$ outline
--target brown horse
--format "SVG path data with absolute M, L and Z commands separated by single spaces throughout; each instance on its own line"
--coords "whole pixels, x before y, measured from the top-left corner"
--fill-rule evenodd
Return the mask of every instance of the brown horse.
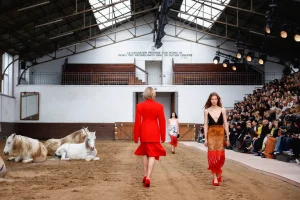
M 44 144 L 46 147 L 48 151 L 48 155 L 49 155 L 53 156 L 58 148 L 59 147 L 64 144 L 67 143 L 82 143 L 85 139 L 87 135 L 89 132 L 88 128 L 83 128 L 70 134 L 63 138 L 59 139 L 54 139 L 54 138 L 47 140 Z
M 38 140 L 23 136 L 14 134 L 12 134 L 7 138 L 6 143 L 4 150 L 4 155 L 8 155 L 12 153 L 18 155 L 17 157 L 11 157 L 7 160 L 13 160 L 16 162 L 21 162 L 25 163 L 34 162 L 42 162 L 46 160 L 47 156 L 47 150 L 43 143 L 39 142 Z

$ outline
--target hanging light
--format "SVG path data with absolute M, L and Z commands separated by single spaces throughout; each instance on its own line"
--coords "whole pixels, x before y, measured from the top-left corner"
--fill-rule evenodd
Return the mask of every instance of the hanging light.
M 254 56 L 254 52 L 248 52 L 247 57 L 246 55 L 246 59 L 249 63 L 250 62 L 253 60 Z
M 229 63 L 229 60 L 227 59 L 226 58 L 223 62 L 222 66 L 225 67 L 227 67 Z
M 235 70 L 237 69 L 235 65 L 233 65 L 232 68 L 233 71 L 237 71 Z
M 287 38 L 287 26 L 285 23 L 282 27 L 280 34 L 281 38 Z
M 266 59 L 266 55 L 263 55 L 263 54 L 259 56 L 258 62 L 261 66 L 262 65 L 265 63 Z
M 214 64 L 218 64 L 220 60 L 220 57 L 219 56 L 215 56 L 213 60 Z
M 273 24 L 272 20 L 268 19 L 265 27 L 265 31 L 268 35 L 269 33 L 270 35 L 271 31 Z
M 244 53 L 244 50 L 242 49 L 238 49 L 238 53 L 237 51 L 236 56 L 238 59 L 241 59 Z

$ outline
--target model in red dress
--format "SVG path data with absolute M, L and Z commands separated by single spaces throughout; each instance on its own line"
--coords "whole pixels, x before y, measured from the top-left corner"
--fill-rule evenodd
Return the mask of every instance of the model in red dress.
M 229 128 L 227 123 L 226 110 L 222 106 L 221 99 L 217 93 L 211 93 L 205 105 L 204 118 L 204 124 L 205 144 L 208 148 L 208 166 L 209 164 L 208 170 L 210 170 L 213 175 L 212 185 L 219 186 L 219 184 L 222 180 L 221 173 L 222 175 L 222 169 L 221 169 L 224 164 L 225 160 L 225 151 L 224 149 L 225 145 L 230 146 L 229 139 Z M 225 144 L 224 134 L 224 130 L 226 131 L 227 139 Z
M 134 127 L 134 142 L 137 143 L 139 139 L 141 143 L 134 153 L 136 155 L 143 156 L 143 161 L 144 175 L 143 182 L 145 187 L 150 187 L 150 178 L 153 168 L 155 159 L 159 161 L 159 156 L 166 156 L 166 150 L 162 147 L 161 143 L 165 142 L 166 132 L 166 122 L 165 118 L 163 105 L 160 104 L 154 101 L 155 95 L 155 90 L 151 87 L 147 87 L 143 95 L 146 100 L 136 106 L 136 111 Z
M 171 116 L 169 120 L 169 135 L 171 140 L 170 142 L 171 146 L 171 150 L 172 154 L 175 154 L 175 146 L 176 148 L 178 144 L 178 140 L 177 138 L 179 134 L 179 123 L 177 115 L 175 112 L 172 112 Z

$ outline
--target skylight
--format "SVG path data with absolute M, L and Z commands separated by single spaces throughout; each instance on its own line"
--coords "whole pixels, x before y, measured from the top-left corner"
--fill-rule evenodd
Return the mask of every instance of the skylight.
M 231 0 L 211 0 L 211 2 L 207 1 L 199 0 L 183 0 L 180 10 L 189 14 L 194 15 L 192 16 L 185 14 L 179 13 L 178 16 L 183 19 L 195 23 L 210 29 L 214 22 L 218 19 L 225 7 L 224 5 L 227 5 L 230 1 Z M 205 20 L 197 18 L 197 20 L 194 16 L 196 16 L 198 16 L 206 19 L 208 20 Z M 222 5 L 218 5 L 218 4 L 224 4 Z M 215 3 L 219 3 L 217 4 L 213 4 Z
M 129 0 L 119 3 L 115 4 L 106 8 L 102 8 L 95 10 L 93 10 L 95 18 L 96 18 L 97 24 L 101 23 L 102 24 L 98 25 L 100 30 L 103 29 L 107 28 L 111 26 L 116 23 L 122 22 L 131 17 L 131 5 L 130 0 Z M 119 2 L 122 0 L 89 0 L 89 2 L 92 8 L 100 7 L 103 6 L 117 2 Z M 120 19 L 115 20 L 111 21 L 109 21 L 116 18 L 120 18 Z M 124 16 L 123 18 L 119 17 Z

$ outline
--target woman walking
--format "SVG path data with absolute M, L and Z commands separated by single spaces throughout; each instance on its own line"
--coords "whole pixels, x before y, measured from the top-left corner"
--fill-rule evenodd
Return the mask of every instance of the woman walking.
M 136 111 L 134 129 L 134 142 L 137 143 L 139 139 L 141 143 L 134 153 L 134 154 L 139 156 L 143 156 L 143 163 L 144 175 L 143 179 L 144 187 L 150 187 L 150 178 L 153 170 L 155 159 L 159 161 L 159 156 L 166 156 L 166 151 L 161 144 L 165 142 L 166 132 L 166 122 L 165 118 L 163 105 L 154 101 L 156 95 L 155 90 L 151 87 L 147 87 L 143 94 L 145 101 L 140 103 L 136 106 Z
M 212 184 L 215 186 L 219 186 L 219 184 L 222 180 L 222 169 L 221 169 L 224 164 L 225 160 L 225 152 L 224 147 L 230 145 L 229 138 L 229 130 L 227 122 L 226 110 L 222 107 L 221 98 L 217 93 L 213 92 L 209 96 L 207 101 L 205 105 L 204 118 L 204 124 L 205 144 L 208 148 L 208 166 L 209 164 L 208 170 L 210 170 L 213 176 Z M 224 135 L 224 128 L 226 133 L 226 140 L 225 142 Z
M 175 112 L 172 112 L 171 116 L 169 120 L 169 135 L 171 139 L 170 143 L 171 145 L 171 150 L 172 154 L 175 154 L 175 147 L 177 147 L 178 142 L 177 138 L 179 134 L 179 123 L 177 115 Z

